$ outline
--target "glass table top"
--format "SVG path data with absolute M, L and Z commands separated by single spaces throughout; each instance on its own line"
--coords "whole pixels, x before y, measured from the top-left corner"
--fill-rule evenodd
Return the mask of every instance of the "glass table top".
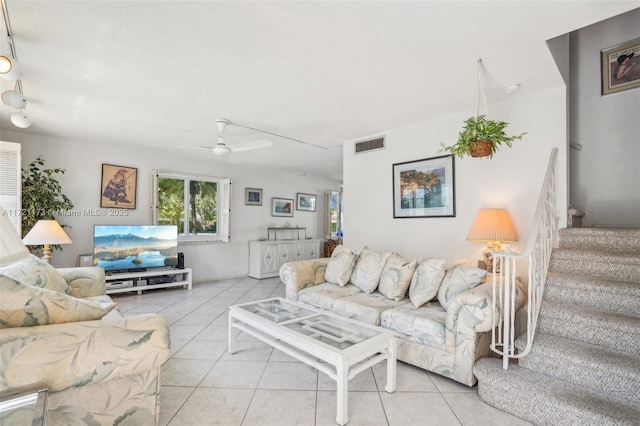
M 272 322 L 281 324 L 286 328 L 324 343 L 338 349 L 345 349 L 382 333 L 375 329 L 348 319 L 333 316 L 297 305 L 282 299 L 270 299 L 235 307 L 248 311 Z
M 10 426 L 21 425 L 38 426 L 46 424 L 46 403 L 48 391 L 45 389 L 23 394 L 0 399 L 0 426 Z

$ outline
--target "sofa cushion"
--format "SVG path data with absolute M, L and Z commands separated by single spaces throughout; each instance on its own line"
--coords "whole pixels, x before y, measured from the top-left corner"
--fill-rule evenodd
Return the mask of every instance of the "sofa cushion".
M 417 265 L 417 261 L 408 262 L 403 257 L 396 253 L 392 253 L 388 258 L 382 273 L 378 287 L 378 291 L 386 297 L 398 301 L 404 298 L 409 288 L 415 270 Z
M 358 257 L 351 276 L 351 282 L 368 295 L 377 289 L 381 275 L 387 260 L 391 253 L 378 253 L 365 247 L 360 253 Z
M 439 287 L 445 275 L 447 259 L 428 258 L 421 261 L 418 265 L 411 281 L 409 292 L 411 303 L 417 308 L 436 297 Z
M 81 299 L 46 289 L 23 284 L 0 274 L 0 328 L 32 326 L 94 320 L 100 319 L 117 305 L 110 299 L 103 298 L 96 301 Z
M 445 330 L 446 310 L 436 302 L 431 302 L 416 308 L 411 304 L 407 304 L 403 306 L 387 310 L 382 313 L 381 320 L 381 326 L 409 337 L 414 341 L 430 346 L 440 346 L 445 344 Z
M 350 249 L 342 245 L 338 245 L 334 250 L 325 270 L 325 280 L 330 283 L 337 284 L 344 287 L 349 281 L 357 258 L 357 255 Z
M 30 253 L 28 257 L 0 268 L 0 274 L 15 280 L 23 284 L 50 290 L 60 293 L 68 294 L 72 291 L 67 282 L 59 272 L 55 268 L 45 261 Z
M 464 291 L 471 289 L 484 282 L 486 277 L 487 271 L 483 269 L 465 265 L 458 265 L 448 271 L 437 294 L 438 300 L 445 309 L 448 305 L 448 302 L 456 295 Z
M 325 283 L 314 286 L 305 288 L 298 293 L 298 299 L 300 302 L 324 309 L 331 310 L 335 301 L 335 300 L 353 295 L 361 292 L 362 291 L 352 284 L 347 284 L 343 287 L 330 283 Z
M 389 299 L 377 292 L 371 294 L 361 293 L 335 300 L 333 307 L 333 312 L 342 316 L 362 321 L 371 324 L 380 325 L 382 312 L 395 307 L 404 305 L 409 302 L 407 299 L 396 301 Z

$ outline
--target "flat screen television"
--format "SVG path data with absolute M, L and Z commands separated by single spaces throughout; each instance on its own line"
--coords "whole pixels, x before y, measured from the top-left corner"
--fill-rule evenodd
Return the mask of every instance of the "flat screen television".
M 177 226 L 171 225 L 145 226 L 137 225 L 94 225 L 93 265 L 104 268 L 106 272 L 122 272 L 146 270 L 153 268 L 164 268 L 177 265 L 178 241 L 178 233 Z

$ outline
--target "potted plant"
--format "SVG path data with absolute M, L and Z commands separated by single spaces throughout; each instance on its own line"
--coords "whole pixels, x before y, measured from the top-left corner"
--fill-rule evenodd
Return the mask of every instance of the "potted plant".
M 487 156 L 492 157 L 499 147 L 503 143 L 511 148 L 513 140 L 520 139 L 527 133 L 510 136 L 505 133 L 505 129 L 508 125 L 508 123 L 501 121 L 488 120 L 484 114 L 476 117 L 471 117 L 465 121 L 465 125 L 459 134 L 458 141 L 453 145 L 449 146 L 445 146 L 439 151 L 447 151 L 462 158 L 466 155 L 474 157 L 482 157 Z

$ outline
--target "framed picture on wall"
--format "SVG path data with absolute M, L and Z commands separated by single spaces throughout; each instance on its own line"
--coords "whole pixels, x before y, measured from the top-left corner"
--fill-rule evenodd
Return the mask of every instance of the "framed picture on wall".
M 279 198 L 275 197 L 272 200 L 272 208 L 271 215 L 278 217 L 294 217 L 294 199 Z
M 317 198 L 315 194 L 296 193 L 296 209 L 302 211 L 307 211 L 316 212 L 316 202 Z
M 263 190 L 258 188 L 245 188 L 245 205 L 262 206 L 262 200 Z
M 455 188 L 454 155 L 449 155 L 412 161 L 392 164 L 393 178 L 393 210 L 394 218 L 454 217 L 455 217 Z
M 613 93 L 629 89 L 640 87 L 640 38 L 601 50 L 602 84 L 602 95 Z
M 136 209 L 137 173 L 137 169 L 130 167 L 106 164 L 102 164 L 101 200 L 100 206 L 104 208 L 111 208 L 132 209 Z

